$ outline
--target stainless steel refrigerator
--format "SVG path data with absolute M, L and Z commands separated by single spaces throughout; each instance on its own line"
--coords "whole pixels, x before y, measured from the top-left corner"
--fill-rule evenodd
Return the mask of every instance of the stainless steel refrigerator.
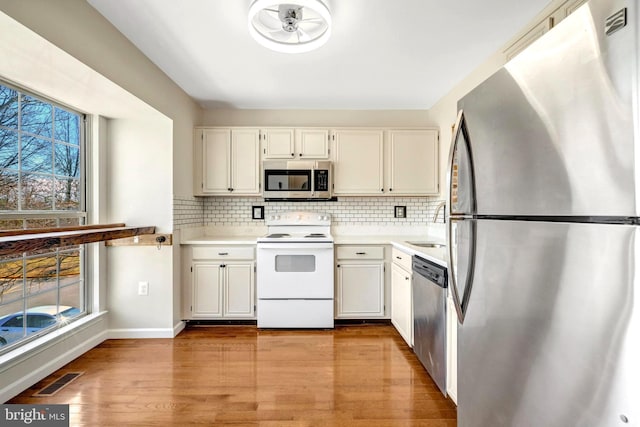
M 588 426 L 617 426 L 640 425 L 640 327 L 638 306 L 640 287 L 640 127 L 638 63 L 638 5 L 636 0 L 595 0 L 585 4 L 458 102 L 459 114 L 451 147 L 449 176 L 448 233 L 450 256 L 449 283 L 458 315 L 458 426 Z

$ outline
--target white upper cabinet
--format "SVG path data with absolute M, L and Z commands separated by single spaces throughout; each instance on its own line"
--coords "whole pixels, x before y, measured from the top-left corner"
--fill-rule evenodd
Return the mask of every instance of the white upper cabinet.
M 585 3 L 588 0 L 569 0 L 565 2 L 552 13 L 546 17 L 540 22 L 532 27 L 527 31 L 516 41 L 504 51 L 506 61 L 510 60 L 543 35 Z
M 227 193 L 230 186 L 231 151 L 230 149 L 231 133 L 230 129 L 202 129 L 200 135 L 202 151 L 202 156 L 196 164 L 199 164 L 202 171 L 202 181 L 200 185 L 200 192 L 205 194 L 218 193 Z
M 438 131 L 434 129 L 418 129 L 414 130 L 388 130 L 389 147 L 388 152 L 388 176 L 387 187 L 389 195 L 435 195 L 439 194 L 438 177 Z
M 334 149 L 334 195 L 377 195 L 384 194 L 383 182 L 384 176 L 383 148 L 384 144 L 384 131 L 379 129 L 342 129 L 333 131 Z
M 263 146 L 263 159 L 328 159 L 329 155 L 329 131 L 326 129 L 304 128 L 289 129 L 285 128 L 272 128 L 268 129 L 261 129 L 261 134 Z
M 195 172 L 194 189 L 196 195 L 260 195 L 259 157 L 259 129 L 200 128 L 196 129 L 195 138 L 194 163 Z
M 553 18 L 549 17 L 541 22 L 531 29 L 508 48 L 505 51 L 506 60 L 509 61 L 552 28 L 553 24 Z
M 260 175 L 260 160 L 265 159 L 278 159 L 301 160 L 333 159 L 333 193 L 337 196 L 420 196 L 437 195 L 439 190 L 438 153 L 438 129 L 427 129 L 338 128 L 331 131 L 320 128 L 203 128 L 196 128 L 194 152 L 194 187 L 196 195 L 228 195 L 261 196 Z
M 263 141 L 263 158 L 268 159 L 291 159 L 296 157 L 295 151 L 294 129 L 261 129 L 260 133 Z
M 295 134 L 297 150 L 297 154 L 299 158 L 308 159 L 328 159 L 329 155 L 329 131 L 326 129 L 321 129 L 299 128 L 301 129 L 296 129 Z
M 561 18 L 560 20 L 568 16 L 588 1 L 586 0 L 569 0 L 563 4 L 554 14 L 555 17 L 559 13 Z M 558 22 L 559 22 L 559 20 L 555 20 Z
M 231 132 L 231 178 L 231 193 L 235 195 L 260 195 L 260 180 L 259 131 L 256 129 L 233 129 Z

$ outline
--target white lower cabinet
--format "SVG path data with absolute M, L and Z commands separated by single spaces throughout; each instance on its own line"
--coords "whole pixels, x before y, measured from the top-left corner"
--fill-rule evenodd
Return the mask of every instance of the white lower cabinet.
M 242 318 L 254 317 L 254 287 L 254 268 L 253 263 L 228 263 L 225 268 L 225 276 L 223 279 L 223 317 L 240 317 Z
M 192 287 L 191 318 L 211 318 L 222 317 L 222 271 L 221 264 L 202 262 L 204 263 L 196 263 L 192 264 Z
M 184 319 L 191 319 L 255 319 L 255 251 L 253 247 L 230 247 L 198 246 L 189 249 L 187 253 L 190 259 L 186 260 L 190 265 L 188 269 L 190 276 L 189 285 L 183 295 L 185 303 L 184 308 Z
M 412 299 L 412 273 L 406 270 L 400 264 L 396 263 L 394 258 L 391 269 L 391 321 L 399 333 L 410 347 L 413 347 L 413 322 Z M 410 258 L 410 255 L 403 255 Z
M 336 318 L 353 318 L 364 319 L 385 317 L 385 271 L 384 246 L 338 246 L 337 250 L 336 279 Z
M 194 262 L 192 266 L 193 270 L 191 317 L 195 319 L 220 318 L 254 318 L 254 267 L 253 262 L 208 262 Z

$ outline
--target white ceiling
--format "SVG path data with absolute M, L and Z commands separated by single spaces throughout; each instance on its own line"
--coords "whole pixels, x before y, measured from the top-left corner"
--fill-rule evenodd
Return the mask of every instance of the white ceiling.
M 206 108 L 279 109 L 428 109 L 461 80 L 525 26 L 548 4 L 550 0 L 455 0 L 332 0 L 328 2 L 333 18 L 332 36 L 326 45 L 313 52 L 298 54 L 277 53 L 260 46 L 248 33 L 247 16 L 250 0 L 87 0 L 188 94 Z

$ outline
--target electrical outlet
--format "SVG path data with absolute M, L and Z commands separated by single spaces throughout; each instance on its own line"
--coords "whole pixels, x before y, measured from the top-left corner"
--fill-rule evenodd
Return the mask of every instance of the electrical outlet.
M 134 236 L 133 240 L 134 244 L 138 244 L 139 242 L 139 236 Z
M 148 296 L 149 290 L 149 282 L 139 282 L 138 285 L 138 295 L 144 296 Z

